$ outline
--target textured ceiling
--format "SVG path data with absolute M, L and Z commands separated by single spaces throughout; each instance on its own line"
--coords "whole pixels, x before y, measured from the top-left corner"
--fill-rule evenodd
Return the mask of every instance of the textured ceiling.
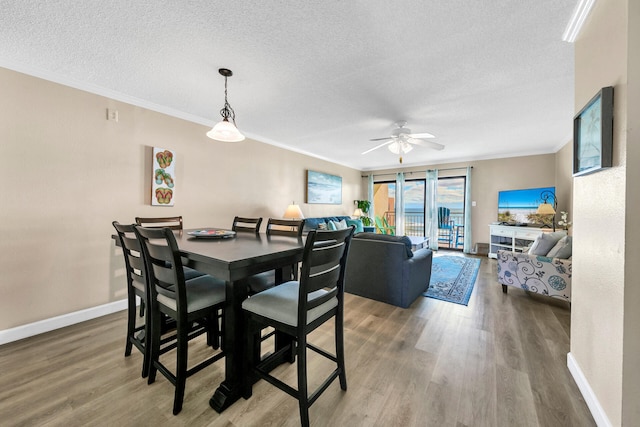
M 252 138 L 364 170 L 398 166 L 398 157 L 383 148 L 365 155 L 360 154 L 377 143 L 368 140 L 389 135 L 396 120 L 405 120 L 414 132 L 431 132 L 446 149 L 439 151 L 418 147 L 403 157 L 405 166 L 555 152 L 571 139 L 573 111 L 573 46 L 560 40 L 577 0 L 506 1 L 373 0 L 305 2 L 277 0 L 223 2 L 215 0 L 170 1 L 166 0 L 60 0 L 56 1 L 4 0 L 0 17 L 0 66 L 20 71 L 209 125 L 217 121 L 223 102 L 224 80 L 216 71 L 223 66 L 235 72 L 229 80 L 229 102 L 236 111 L 238 128 Z

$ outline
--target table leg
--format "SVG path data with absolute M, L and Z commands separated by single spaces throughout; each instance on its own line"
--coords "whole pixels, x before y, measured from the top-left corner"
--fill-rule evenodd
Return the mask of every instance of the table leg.
M 243 280 L 226 283 L 226 296 L 227 302 L 224 313 L 225 364 L 225 378 L 209 401 L 210 406 L 215 410 L 220 413 L 230 406 L 242 396 L 242 390 L 244 370 L 244 343 L 245 323 L 241 305 L 247 297 L 247 283 Z

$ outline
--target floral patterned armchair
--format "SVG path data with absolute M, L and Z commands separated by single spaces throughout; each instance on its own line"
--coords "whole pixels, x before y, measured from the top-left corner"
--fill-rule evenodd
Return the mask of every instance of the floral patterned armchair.
M 532 292 L 560 299 L 571 303 L 571 289 L 572 261 L 568 259 L 551 258 L 543 256 L 499 250 L 497 254 L 498 268 L 498 282 L 502 285 L 503 293 L 507 293 L 507 286 L 514 286 Z

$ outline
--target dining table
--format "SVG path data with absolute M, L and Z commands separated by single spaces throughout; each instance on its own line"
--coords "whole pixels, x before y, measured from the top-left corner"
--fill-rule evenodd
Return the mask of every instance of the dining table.
M 184 265 L 225 281 L 226 301 L 224 311 L 224 326 L 223 330 L 225 359 L 225 377 L 208 402 L 212 408 L 220 413 L 242 397 L 246 378 L 245 348 L 246 332 L 245 321 L 241 305 L 248 296 L 247 278 L 255 274 L 272 270 L 276 270 L 276 283 L 282 282 L 284 278 L 291 277 L 292 267 L 302 260 L 305 239 L 251 232 L 229 232 L 228 236 L 202 233 L 203 228 L 174 232 Z M 287 341 L 283 340 L 275 348 L 287 345 Z
M 283 277 L 290 277 L 291 266 L 301 262 L 304 248 L 304 239 L 247 232 L 238 232 L 227 238 L 194 237 L 189 233 L 196 230 L 186 230 L 176 235 L 176 240 L 186 266 L 225 281 L 226 301 L 224 312 L 224 326 L 223 330 L 225 358 L 225 379 L 215 391 L 209 402 L 210 406 L 219 413 L 227 408 L 242 396 L 246 372 L 245 354 L 246 326 L 241 304 L 248 296 L 247 278 L 255 274 L 272 270 L 276 270 L 276 283 L 281 282 Z

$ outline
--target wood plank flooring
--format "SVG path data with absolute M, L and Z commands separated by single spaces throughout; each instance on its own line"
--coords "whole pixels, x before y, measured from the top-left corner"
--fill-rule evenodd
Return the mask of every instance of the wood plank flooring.
M 335 381 L 310 409 L 311 424 L 315 426 L 595 426 L 594 422 L 566 366 L 566 355 L 569 350 L 570 312 L 567 305 L 513 288 L 505 295 L 496 281 L 496 262 L 482 256 L 480 272 L 468 307 L 421 297 L 407 310 L 347 294 L 345 308 L 345 336 L 348 391 L 342 392 Z M 140 377 L 141 355 L 135 349 L 130 357 L 124 358 L 125 311 L 0 347 L 0 424 L 4 426 L 231 426 L 299 426 L 297 401 L 263 381 L 257 383 L 251 399 L 238 401 L 221 415 L 209 408 L 208 400 L 223 377 L 224 361 L 219 362 L 188 379 L 183 411 L 177 416 L 172 415 L 173 386 L 160 374 L 152 386 Z M 310 351 L 310 384 L 318 385 L 332 368 Z M 333 351 L 332 336 L 333 323 L 328 323 L 311 335 L 311 341 Z M 285 381 L 295 385 L 295 365 L 283 365 L 275 371 Z M 190 346 L 191 361 L 209 351 L 201 339 Z

